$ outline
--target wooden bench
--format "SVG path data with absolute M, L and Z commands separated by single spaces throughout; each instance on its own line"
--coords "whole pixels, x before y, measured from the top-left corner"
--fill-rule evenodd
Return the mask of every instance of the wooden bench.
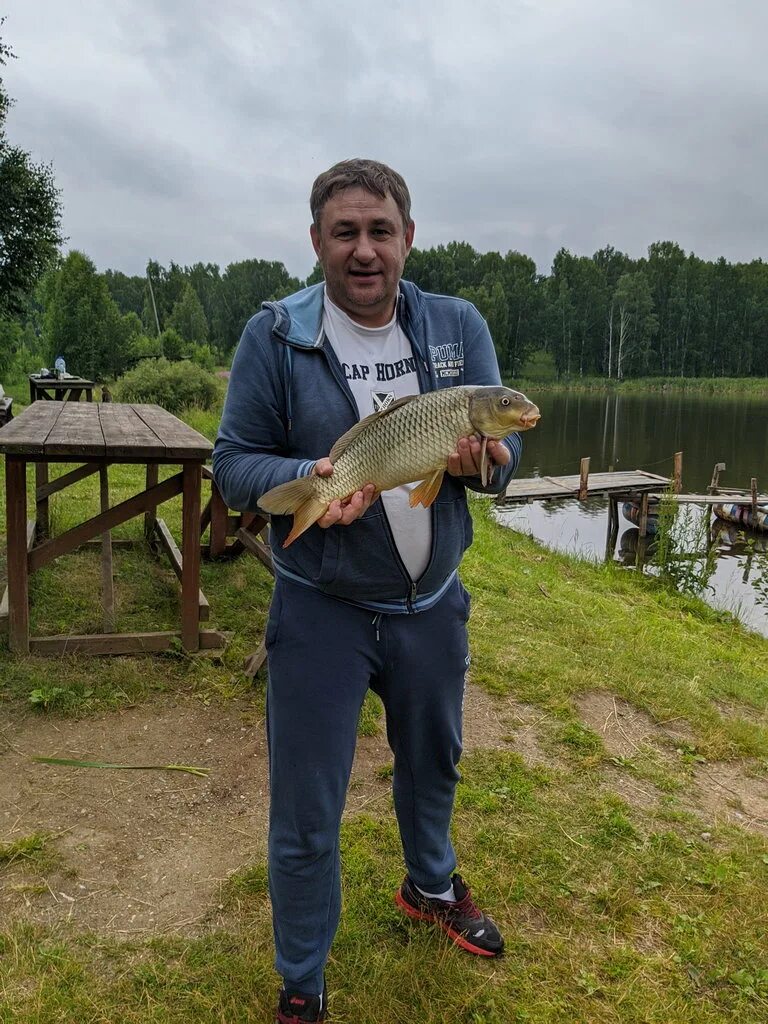
M 13 413 L 12 409 L 13 403 L 13 398 L 9 396 L 0 397 L 0 428 L 13 419 Z
M 201 535 L 210 526 L 209 543 L 202 547 L 203 554 L 211 558 L 231 558 L 247 552 L 255 556 L 273 577 L 275 575 L 271 552 L 267 540 L 268 518 L 258 513 L 244 513 L 232 512 L 225 503 L 213 478 L 212 472 L 206 465 L 203 469 L 203 478 L 211 482 L 211 496 L 201 515 Z M 258 648 L 246 659 L 243 668 L 245 675 L 253 679 L 266 659 L 266 647 L 263 640 Z

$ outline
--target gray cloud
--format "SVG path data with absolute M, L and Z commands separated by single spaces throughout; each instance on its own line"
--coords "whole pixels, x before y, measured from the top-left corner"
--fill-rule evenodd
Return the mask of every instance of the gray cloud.
M 37 0 L 10 14 L 3 31 L 20 58 L 4 70 L 5 85 L 18 101 L 9 121 L 9 135 L 38 159 L 53 162 L 65 205 L 64 227 L 72 245 L 88 252 L 100 266 L 140 272 L 147 258 L 228 262 L 250 256 L 283 260 L 291 272 L 303 277 L 315 261 L 307 237 L 309 188 L 315 175 L 341 157 L 369 154 L 402 170 L 413 194 L 418 246 L 463 239 L 482 249 L 521 249 L 545 272 L 560 245 L 588 254 L 608 242 L 637 256 L 655 239 L 672 238 L 703 256 L 746 260 L 765 254 L 768 206 L 762 179 L 768 153 L 768 72 L 762 54 L 768 11 L 759 0 L 724 6 L 707 0 L 498 0 L 396 0 L 368 8 L 345 0 L 222 1 L 218 6 L 200 2 L 124 0 L 109 6 L 90 0 L 75 6 Z

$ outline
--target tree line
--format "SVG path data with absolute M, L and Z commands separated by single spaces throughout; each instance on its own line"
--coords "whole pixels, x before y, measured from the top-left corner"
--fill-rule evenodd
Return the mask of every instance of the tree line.
M 703 260 L 666 240 L 650 245 L 647 256 L 637 260 L 609 246 L 588 257 L 561 249 L 554 258 L 550 274 L 540 275 L 532 258 L 518 252 L 479 252 L 463 241 L 410 252 L 404 275 L 427 291 L 461 296 L 473 302 L 488 321 L 504 376 L 518 376 L 530 354 L 548 352 L 559 378 L 598 376 L 619 379 L 641 376 L 768 376 L 768 264 Z M 267 300 L 278 299 L 307 284 L 323 279 L 318 265 L 306 282 L 292 276 L 281 262 L 252 259 L 231 263 L 223 270 L 211 262 L 185 266 L 148 261 L 145 275 L 128 275 L 113 269 L 100 274 L 84 253 L 72 252 L 48 270 L 24 301 L 16 300 L 15 315 L 0 319 L 0 345 L 8 358 L 19 349 L 50 359 L 59 354 L 80 372 L 99 377 L 116 377 L 144 357 L 189 358 L 207 367 L 227 362 L 248 318 Z

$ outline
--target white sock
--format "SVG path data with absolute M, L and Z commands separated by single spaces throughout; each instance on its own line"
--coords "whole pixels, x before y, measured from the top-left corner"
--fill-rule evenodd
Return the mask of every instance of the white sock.
M 416 886 L 419 892 L 423 895 L 429 898 L 452 902 L 456 901 L 453 883 L 449 887 L 445 892 L 437 894 L 433 893 L 428 893 Z

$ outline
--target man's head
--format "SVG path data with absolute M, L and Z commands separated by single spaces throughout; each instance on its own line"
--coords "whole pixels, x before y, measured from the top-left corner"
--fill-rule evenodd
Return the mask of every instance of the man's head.
M 318 177 L 313 186 L 310 201 L 313 223 L 310 229 L 313 246 L 324 271 L 329 297 L 355 320 L 366 326 L 377 326 L 387 323 L 393 313 L 398 284 L 413 240 L 414 226 L 410 218 L 410 196 L 404 179 L 389 167 L 375 161 L 356 159 L 340 162 Z

